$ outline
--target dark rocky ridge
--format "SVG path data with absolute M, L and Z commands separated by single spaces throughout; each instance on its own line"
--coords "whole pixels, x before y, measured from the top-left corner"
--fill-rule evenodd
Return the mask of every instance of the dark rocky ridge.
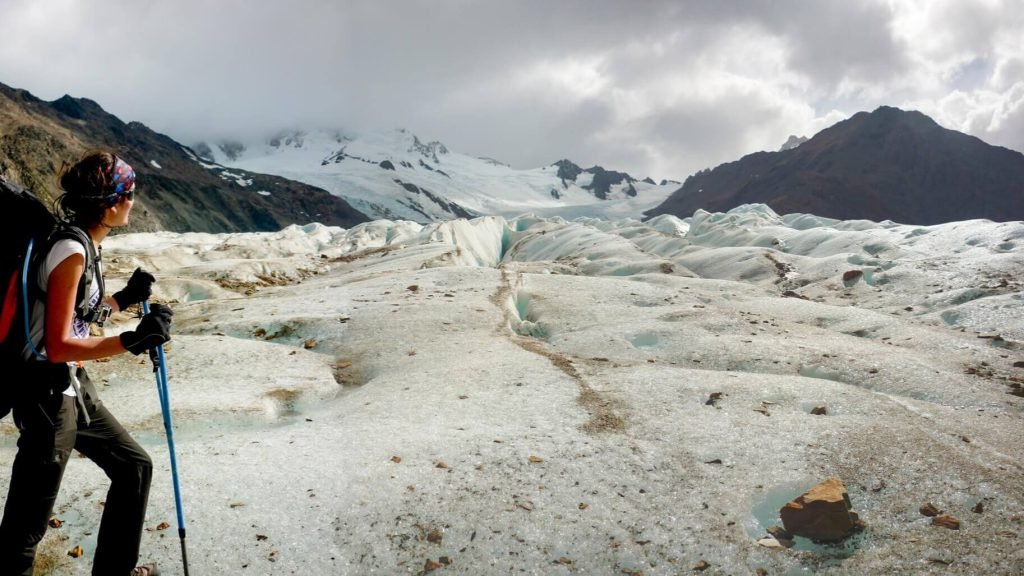
M 574 182 L 579 175 L 585 172 L 594 175 L 591 183 L 581 187 L 590 191 L 599 199 L 606 200 L 612 186 L 627 183 L 626 195 L 633 197 L 637 196 L 637 192 L 633 184 L 637 180 L 625 173 L 607 170 L 600 166 L 594 166 L 590 168 L 584 169 L 567 159 L 562 159 L 551 165 L 558 167 L 557 175 L 562 181 L 563 186 L 567 188 L 570 182 Z M 644 180 L 653 183 L 649 178 Z
M 46 201 L 60 194 L 55 177 L 63 161 L 73 162 L 91 148 L 110 148 L 126 159 L 137 171 L 139 193 L 129 232 L 154 230 L 220 232 L 278 230 L 290 224 L 315 222 L 348 227 L 368 219 L 343 200 L 321 189 L 279 177 L 229 169 L 210 163 L 200 164 L 197 154 L 166 136 L 155 132 L 138 122 L 124 123 L 91 100 L 66 96 L 52 102 L 43 101 L 29 93 L 0 84 L 0 174 L 31 189 Z
M 765 203 L 778 213 L 809 213 L 839 219 L 891 220 L 902 223 L 923 225 L 979 218 L 1001 221 L 1024 220 L 1024 154 L 988 144 L 975 137 L 941 127 L 923 114 L 884 106 L 870 113 L 861 112 L 824 130 L 795 148 L 777 152 L 759 152 L 693 175 L 662 204 L 645 214 L 649 217 L 666 213 L 689 218 L 698 209 L 720 213 L 745 203 Z

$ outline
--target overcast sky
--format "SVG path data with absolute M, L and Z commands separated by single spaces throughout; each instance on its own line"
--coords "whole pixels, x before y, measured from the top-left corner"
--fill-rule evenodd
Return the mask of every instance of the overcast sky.
M 499 159 L 521 168 L 538 167 L 564 157 L 586 166 L 597 164 L 643 176 L 678 179 L 757 150 L 776 150 L 790 134 L 809 135 L 857 112 L 887 105 L 923 111 L 943 125 L 1019 151 L 1024 149 L 1024 0 L 562 0 L 515 1 L 417 0 L 0 0 L 0 81 L 50 101 L 65 94 L 92 99 L 125 121 L 136 120 L 185 144 L 226 137 L 246 139 L 289 128 L 337 128 L 352 131 L 406 127 L 425 140 L 440 140 L 456 151 Z

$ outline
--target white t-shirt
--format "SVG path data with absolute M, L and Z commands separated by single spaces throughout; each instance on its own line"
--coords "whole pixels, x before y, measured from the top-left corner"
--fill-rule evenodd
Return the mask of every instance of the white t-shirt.
M 77 254 L 86 257 L 86 247 L 74 239 L 63 239 L 56 242 L 40 267 L 37 278 L 39 287 L 45 292 L 48 286 L 48 280 L 50 275 L 56 267 L 72 255 Z M 43 339 L 45 320 L 45 298 L 35 301 L 30 328 L 31 339 L 40 353 L 45 354 Z M 84 339 L 90 335 L 88 323 L 77 317 L 72 321 L 71 336 L 77 339 Z M 91 307 L 97 305 L 100 298 L 100 288 L 94 272 L 86 272 L 94 274 L 90 287 L 89 302 Z M 74 387 L 68 387 L 63 394 L 70 396 L 75 396 Z M 32 354 L 31 350 L 26 346 L 24 358 L 30 358 Z M 73 366 L 75 362 L 67 363 Z

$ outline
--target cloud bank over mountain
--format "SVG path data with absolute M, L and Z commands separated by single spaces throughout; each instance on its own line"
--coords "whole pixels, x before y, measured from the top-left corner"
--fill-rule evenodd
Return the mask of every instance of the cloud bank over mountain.
M 756 150 L 775 150 L 791 134 L 807 136 L 854 113 L 886 105 L 923 111 L 941 124 L 1017 150 L 1024 149 L 1024 51 L 1017 40 L 1024 35 L 1024 13 L 1011 1 L 896 2 L 869 0 L 851 3 L 759 2 L 750 0 L 725 4 L 675 1 L 623 2 L 380 2 L 204 3 L 71 2 L 39 4 L 25 0 L 7 0 L 0 28 L 0 80 L 53 100 L 66 93 L 92 98 L 125 120 L 138 120 L 181 141 L 253 136 L 281 128 L 303 127 L 363 129 L 407 127 L 428 138 L 525 168 L 541 166 L 563 157 L 676 180 Z

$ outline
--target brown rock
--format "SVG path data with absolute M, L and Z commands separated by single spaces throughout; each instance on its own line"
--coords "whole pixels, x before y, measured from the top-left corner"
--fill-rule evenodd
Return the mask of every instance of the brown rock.
M 441 563 L 436 562 L 431 559 L 427 559 L 424 566 L 424 572 L 430 572 L 438 569 L 442 567 Z
M 48 525 L 53 528 L 59 528 L 63 525 L 63 521 L 55 517 L 49 520 Z
M 73 558 L 78 558 L 80 557 L 85 553 L 81 546 L 76 546 L 71 550 L 67 554 Z
M 845 487 L 840 479 L 832 478 L 824 481 L 799 497 L 780 508 L 780 515 L 786 530 L 793 534 L 806 537 L 816 541 L 836 541 L 841 540 L 860 528 L 862 524 L 857 514 L 851 511 L 852 505 Z
M 1024 361 L 1017 361 L 1013 363 L 1013 367 L 1018 368 L 1024 368 Z
M 859 279 L 863 276 L 863 272 L 860 270 L 851 270 L 844 273 L 842 278 L 844 282 L 853 282 Z
M 940 515 L 932 518 L 932 525 L 936 526 L 940 526 L 954 530 L 959 530 L 960 526 L 959 520 L 949 515 Z
M 976 505 L 972 508 L 972 512 L 977 513 L 979 514 L 984 512 L 984 507 L 983 502 L 980 501 L 976 503 Z
M 827 410 L 826 406 L 822 405 L 823 406 L 817 406 L 813 408 L 810 412 L 810 414 L 815 415 L 827 415 Z
M 938 516 L 941 512 L 930 502 L 923 505 L 919 508 L 920 513 L 926 516 L 933 517 Z
M 757 568 L 755 572 L 756 576 L 768 576 L 768 573 L 766 569 L 762 568 Z
M 704 560 L 700 560 L 693 568 L 694 571 L 703 571 L 709 568 L 710 564 Z

